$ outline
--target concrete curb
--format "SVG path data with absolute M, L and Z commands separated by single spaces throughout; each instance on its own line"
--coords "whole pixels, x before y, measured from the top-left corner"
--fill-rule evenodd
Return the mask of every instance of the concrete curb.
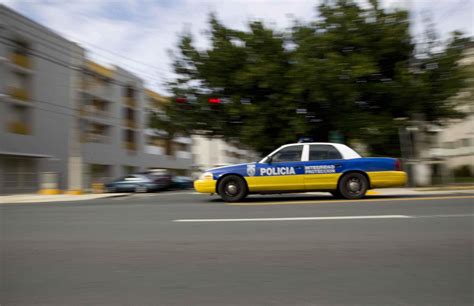
M 40 195 L 36 194 L 28 195 L 18 195 L 0 196 L 0 204 L 32 203 L 42 203 L 61 202 L 80 201 L 100 199 L 113 198 L 124 197 L 132 195 L 128 193 L 112 193 L 108 194 L 104 193 L 105 194 L 93 194 L 71 195 L 64 194 L 54 195 Z

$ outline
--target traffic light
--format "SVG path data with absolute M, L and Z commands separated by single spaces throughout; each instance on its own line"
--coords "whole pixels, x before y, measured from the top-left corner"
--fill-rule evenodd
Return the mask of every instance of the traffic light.
M 211 104 L 219 104 L 221 103 L 221 99 L 213 97 L 209 98 L 208 97 L 208 102 Z

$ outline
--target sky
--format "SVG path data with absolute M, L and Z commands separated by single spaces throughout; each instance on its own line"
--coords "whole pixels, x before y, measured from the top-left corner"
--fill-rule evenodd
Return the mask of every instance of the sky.
M 208 41 L 205 34 L 210 11 L 216 13 L 219 20 L 228 27 L 245 30 L 249 20 L 261 20 L 267 24 L 282 30 L 291 26 L 294 19 L 303 22 L 312 20 L 316 15 L 315 7 L 323 0 L 139 0 L 0 0 L 5 5 L 79 44 L 88 50 L 88 56 L 102 64 L 120 66 L 134 73 L 144 79 L 147 86 L 163 94 L 167 94 L 165 83 L 175 76 L 172 72 L 170 51 L 176 50 L 179 35 L 185 31 L 191 32 L 198 48 L 206 48 Z M 474 0 L 382 0 L 382 7 L 387 8 L 402 8 L 409 9 L 413 23 L 412 34 L 419 38 L 424 29 L 423 16 L 431 16 L 436 29 L 445 40 L 453 30 L 460 30 L 471 36 L 474 36 Z

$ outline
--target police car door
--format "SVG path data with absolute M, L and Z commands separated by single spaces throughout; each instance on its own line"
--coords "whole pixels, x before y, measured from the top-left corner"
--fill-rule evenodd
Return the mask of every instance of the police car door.
M 253 183 L 249 182 L 249 187 L 251 191 L 281 191 L 304 190 L 303 167 L 302 157 L 303 149 L 303 145 L 293 145 L 282 148 L 271 156 L 271 161 L 257 164 L 257 171 L 256 176 L 252 179 Z
M 333 145 L 327 144 L 308 144 L 305 149 L 304 166 L 304 181 L 306 190 L 333 190 L 337 188 L 337 183 L 345 160 L 343 159 L 341 154 Z

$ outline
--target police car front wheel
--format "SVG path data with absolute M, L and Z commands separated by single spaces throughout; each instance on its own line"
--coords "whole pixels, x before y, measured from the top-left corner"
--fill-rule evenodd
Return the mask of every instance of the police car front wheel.
M 239 201 L 246 197 L 247 193 L 247 187 L 244 181 L 240 176 L 230 175 L 223 178 L 219 183 L 217 190 L 222 199 L 227 202 L 234 202 Z

